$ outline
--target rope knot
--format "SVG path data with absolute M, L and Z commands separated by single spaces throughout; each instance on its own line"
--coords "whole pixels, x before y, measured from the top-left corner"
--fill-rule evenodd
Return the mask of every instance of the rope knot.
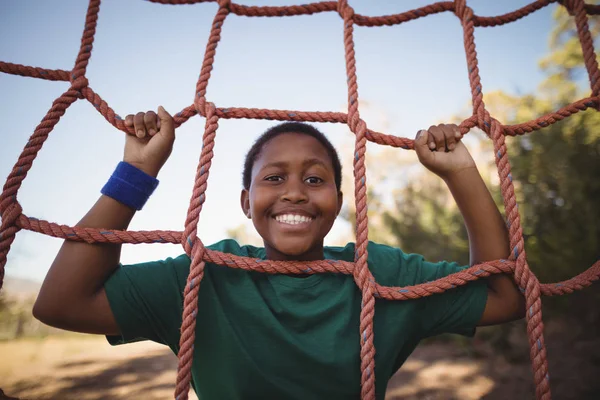
M 182 235 L 181 239 L 181 243 L 184 250 L 187 255 L 191 257 L 192 255 L 192 251 L 196 243 L 199 239 L 196 235 L 186 235 L 184 231 L 184 235 Z
M 85 76 L 81 76 L 77 77 L 73 74 L 72 73 L 71 88 L 79 92 L 83 89 L 89 86 L 89 82 Z
M 352 20 L 354 16 L 354 9 L 350 6 L 348 4 L 347 0 L 339 0 L 337 6 L 337 10 L 339 14 L 344 20 L 348 19 Z
M 212 115 L 214 115 L 216 111 L 216 107 L 214 103 L 210 102 L 206 102 L 204 107 L 205 117 L 207 118 Z
M 461 19 L 462 22 L 467 10 L 466 0 L 455 0 L 454 3 L 455 15 Z
M 205 247 L 201 239 L 196 235 L 186 235 L 184 231 L 184 235 L 182 235 L 182 240 L 181 242 L 183 247 L 186 254 L 191 258 L 195 255 L 199 254 L 202 259 L 205 252 Z
M 196 96 L 194 103 L 194 106 L 198 114 L 203 117 L 206 117 L 207 113 L 207 103 L 205 98 Z
M 366 123 L 363 119 L 359 119 L 357 122 L 356 127 L 356 133 L 366 133 L 367 131 L 367 127 Z
M 225 9 L 230 10 L 231 0 L 219 0 L 217 1 L 218 3 L 220 8 L 224 8 Z
M 21 204 L 16 200 L 12 201 L 4 210 L 1 215 L 2 217 L 2 223 L 0 226 L 0 231 L 3 232 L 12 226 L 17 227 L 18 230 L 21 230 L 17 226 L 17 221 L 22 214 L 23 210 Z
M 492 129 L 492 125 L 499 121 L 492 119 L 490 113 L 483 107 L 481 107 L 476 114 L 477 121 L 477 125 L 488 137 L 492 137 L 490 136 Z

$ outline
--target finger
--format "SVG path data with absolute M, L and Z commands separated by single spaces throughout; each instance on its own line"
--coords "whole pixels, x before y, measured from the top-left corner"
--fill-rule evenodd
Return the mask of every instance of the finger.
M 160 133 L 166 137 L 173 140 L 175 136 L 174 131 L 175 130 L 174 123 L 172 116 L 160 105 L 158 109 L 158 114 L 160 126 Z
M 133 120 L 134 116 L 130 114 L 125 117 L 125 126 L 129 126 L 129 127 L 133 126 Z
M 146 130 L 150 136 L 154 136 L 157 132 L 157 115 L 156 113 L 152 111 L 148 111 L 148 112 L 144 114 L 144 122 Z
M 430 128 L 426 131 L 427 135 L 426 134 L 427 140 L 427 144 L 429 149 L 433 151 L 436 147 L 435 138 L 430 132 L 432 128 L 436 128 L 434 126 L 430 126 Z
M 444 134 L 441 125 L 438 126 L 433 126 L 429 128 L 430 137 L 432 136 L 434 141 L 435 147 L 432 147 L 430 141 L 429 147 L 433 150 L 440 152 L 446 152 L 446 146 Z
M 431 136 L 429 132 L 425 130 L 420 130 L 417 134 L 414 143 L 414 148 L 421 163 L 428 160 L 433 156 L 432 151 L 429 145 L 431 143 L 430 138 Z
M 146 133 L 144 121 L 144 112 L 140 112 L 135 115 L 133 119 L 134 121 L 134 127 L 136 134 L 137 138 L 141 138 L 145 137 Z
M 463 134 L 461 132 L 459 127 L 457 126 L 456 125 L 455 137 L 457 141 L 459 141 L 463 138 Z
M 444 126 L 443 130 L 445 135 L 446 144 L 448 151 L 451 151 L 455 149 L 457 140 L 456 133 L 457 132 L 459 132 L 458 127 L 454 124 L 449 124 Z

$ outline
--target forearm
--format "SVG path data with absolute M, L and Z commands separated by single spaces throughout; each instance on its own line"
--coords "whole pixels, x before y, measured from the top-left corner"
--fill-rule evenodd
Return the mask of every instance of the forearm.
M 486 261 L 509 258 L 509 239 L 506 225 L 502 217 L 476 167 L 459 171 L 445 179 L 463 217 L 469 238 L 470 250 L 470 264 L 474 265 Z
M 486 261 L 501 259 L 507 259 L 510 253 L 510 246 L 508 232 L 506 225 L 484 182 L 476 168 L 470 168 L 461 171 L 445 180 L 462 214 L 469 237 L 470 251 L 470 264 L 474 265 Z M 514 297 L 516 302 L 517 289 L 512 278 L 505 274 L 492 275 L 487 279 L 489 289 L 498 294 L 506 296 L 509 294 Z
M 50 269 L 45 279 L 34 307 L 39 312 L 53 314 L 68 305 L 89 300 L 102 288 L 104 283 L 117 267 L 119 263 L 121 248 L 121 244 L 90 244 L 65 240 Z M 135 210 L 122 204 L 107 196 L 101 196 L 95 204 L 77 225 L 77 227 L 122 230 L 126 230 L 135 213 Z
M 470 264 L 474 265 L 486 261 L 508 258 L 510 253 L 508 231 L 505 223 L 486 186 L 475 167 L 460 171 L 445 180 L 463 216 L 469 237 L 470 249 Z M 494 317 L 493 323 L 507 322 L 522 317 L 525 309 L 524 299 L 511 277 L 507 274 L 495 274 L 486 279 L 488 287 L 488 297 L 495 296 L 498 300 L 487 304 L 502 304 L 502 310 L 493 314 L 497 316 L 502 314 L 502 318 Z M 483 325 L 488 324 L 484 319 L 479 323 Z
M 470 264 L 474 265 L 482 262 L 508 258 L 510 251 L 510 245 L 507 228 L 503 219 L 478 171 L 475 163 L 464 144 L 460 140 L 462 136 L 457 125 L 440 125 L 430 127 L 428 131 L 420 131 L 415 140 L 415 148 L 420 161 L 429 169 L 444 179 L 450 190 L 463 217 L 468 234 L 470 249 Z M 521 318 L 524 313 L 524 299 L 510 275 L 502 273 L 489 276 L 486 280 L 488 288 L 486 306 L 478 325 L 485 325 L 501 323 Z

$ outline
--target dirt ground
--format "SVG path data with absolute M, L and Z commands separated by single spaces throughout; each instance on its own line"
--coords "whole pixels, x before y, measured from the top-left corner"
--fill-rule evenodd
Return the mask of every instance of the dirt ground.
M 143 342 L 115 348 L 107 344 L 103 337 L 82 335 L 30 340 L 0 342 L 0 387 L 6 395 L 26 399 L 75 399 L 88 400 L 111 399 L 172 399 L 176 372 L 176 359 L 167 348 L 148 342 Z M 511 362 L 489 350 L 487 346 L 475 340 L 473 346 L 460 346 L 453 342 L 421 345 L 389 383 L 386 399 L 432 400 L 443 399 L 480 400 L 533 399 L 533 382 L 526 344 L 520 357 L 512 357 Z M 552 387 L 554 399 L 598 399 L 600 391 L 598 380 L 600 373 L 600 340 L 567 344 L 559 340 L 553 345 L 548 344 L 548 353 L 558 357 L 550 358 L 550 370 L 553 374 Z M 580 358 L 593 353 L 595 357 Z M 190 399 L 197 399 L 191 392 Z

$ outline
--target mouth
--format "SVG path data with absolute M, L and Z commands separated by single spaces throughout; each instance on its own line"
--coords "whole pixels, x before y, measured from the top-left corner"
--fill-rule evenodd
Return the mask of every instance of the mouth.
M 278 223 L 290 227 L 299 227 L 297 228 L 308 226 L 314 219 L 314 217 L 306 215 L 294 214 L 289 213 L 287 214 L 283 214 L 277 215 L 273 217 Z

